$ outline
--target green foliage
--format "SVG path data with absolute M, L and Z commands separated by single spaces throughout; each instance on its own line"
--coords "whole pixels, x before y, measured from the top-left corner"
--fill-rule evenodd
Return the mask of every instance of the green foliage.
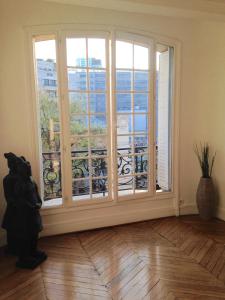
M 210 156 L 209 146 L 208 143 L 204 143 L 203 146 L 201 143 L 199 147 L 196 143 L 194 150 L 199 162 L 201 169 L 203 178 L 210 178 L 212 174 L 212 171 L 216 155 L 216 153 L 215 152 L 211 159 Z
M 59 112 L 57 98 L 49 95 L 47 91 L 40 90 L 39 93 L 40 115 L 42 145 L 42 152 L 51 152 L 60 151 L 60 127 Z M 70 125 L 71 135 L 86 135 L 88 130 L 85 121 L 86 119 L 76 115 L 77 114 L 86 112 L 86 99 L 79 97 L 76 95 L 70 100 L 70 106 L 71 120 Z M 73 146 L 76 140 L 76 148 L 81 149 L 88 148 L 88 138 L 71 138 L 71 146 Z M 104 131 L 101 127 L 97 126 L 91 129 L 92 135 L 103 134 Z M 92 142 L 91 147 L 97 147 L 97 143 Z
M 45 152 L 50 152 L 59 151 L 60 147 L 60 139 L 59 132 L 60 128 L 59 123 L 59 112 L 57 104 L 57 100 L 56 97 L 50 97 L 47 92 L 43 91 L 39 92 L 40 115 L 41 130 L 42 146 L 42 151 Z

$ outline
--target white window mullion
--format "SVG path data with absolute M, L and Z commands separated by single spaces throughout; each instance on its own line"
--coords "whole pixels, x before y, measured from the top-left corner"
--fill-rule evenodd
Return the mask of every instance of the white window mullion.
M 86 76 L 87 84 L 87 90 L 89 91 L 87 95 L 87 106 L 88 112 L 87 110 L 88 120 L 88 157 L 89 175 L 89 195 L 91 200 L 93 196 L 92 187 L 92 159 L 90 143 L 91 130 L 90 121 L 91 121 L 90 116 L 90 77 L 89 67 L 88 56 L 88 38 L 85 38 L 86 48 L 86 61 L 87 67 L 86 65 L 87 78 Z
M 63 180 L 64 186 L 63 197 L 65 206 L 72 204 L 72 170 L 71 155 L 70 132 L 70 114 L 68 94 L 68 83 L 67 74 L 66 51 L 66 40 L 64 35 L 60 35 L 60 41 L 58 49 L 59 49 L 59 65 L 61 70 L 60 75 L 61 89 L 60 87 L 61 100 L 60 104 L 61 110 L 61 118 L 63 134 L 63 140 L 62 138 L 63 146 L 63 150 L 62 154 L 63 162 L 63 175 L 64 173 Z
M 112 137 L 111 130 L 111 101 L 111 79 L 110 74 L 111 68 L 110 61 L 111 55 L 110 57 L 111 51 L 110 46 L 111 46 L 110 42 L 111 42 L 107 36 L 105 45 L 106 61 L 106 111 L 107 131 L 107 141 L 108 145 L 107 154 L 107 159 L 108 167 L 107 165 L 108 173 L 107 171 L 108 182 L 107 187 L 108 185 L 108 191 L 109 199 L 112 200 L 113 198 L 113 186 L 112 188 L 113 182 L 113 177 L 112 152 L 113 154 L 112 148 L 112 144 L 111 135 Z
M 132 185 L 133 194 L 135 194 L 136 177 L 135 174 L 135 163 L 136 158 L 134 154 L 135 154 L 134 139 L 135 137 L 134 132 L 135 120 L 134 122 L 135 117 L 134 110 L 134 44 L 132 44 L 132 70 L 131 77 L 132 75 L 131 84 L 131 102 L 132 120 L 132 129 L 133 133 L 132 138 L 132 150 L 131 150 L 133 155 L 132 158 L 132 169 L 133 167 L 132 175 L 133 179 L 132 183 L 133 187 Z
M 148 135 L 150 148 L 149 151 L 150 158 L 149 156 L 149 165 L 150 169 L 148 173 L 149 173 L 150 179 L 149 177 L 149 182 L 150 186 L 149 187 L 151 196 L 154 193 L 156 184 L 156 136 L 155 132 L 156 112 L 156 95 L 155 86 L 156 74 L 155 59 L 156 51 L 155 42 L 152 41 L 150 44 L 149 55 L 149 70 L 150 70 L 149 74 L 150 78 L 149 82 L 150 86 L 149 97 L 149 128 Z
M 111 131 L 110 129 L 111 134 L 111 138 L 112 160 L 112 177 L 113 175 L 112 186 L 113 199 L 116 203 L 117 202 L 118 198 L 118 180 L 117 159 L 117 120 L 116 99 L 116 39 L 115 34 L 113 31 L 111 34 Z

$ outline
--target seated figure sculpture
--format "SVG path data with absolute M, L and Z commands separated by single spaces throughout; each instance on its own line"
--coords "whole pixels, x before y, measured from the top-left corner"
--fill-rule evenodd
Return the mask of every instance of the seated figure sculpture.
M 37 250 L 38 235 L 42 228 L 42 223 L 39 211 L 42 204 L 38 191 L 37 186 L 32 177 L 30 163 L 23 157 L 17 157 L 12 153 L 8 153 L 4 155 L 7 158 L 10 171 L 8 175 L 4 178 L 3 183 L 6 201 L 7 201 L 7 207 L 3 222 L 2 227 L 6 229 L 7 231 L 8 253 L 10 253 L 18 256 L 17 266 L 23 268 L 28 268 L 33 269 L 48 257 L 43 251 Z

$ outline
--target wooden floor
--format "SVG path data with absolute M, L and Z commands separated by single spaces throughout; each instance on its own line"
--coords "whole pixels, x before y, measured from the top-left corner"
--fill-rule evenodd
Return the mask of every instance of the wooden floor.
M 151 299 L 155 300 L 162 299 L 172 300 L 177 299 L 187 300 L 191 299 L 206 300 L 225 299 L 225 222 L 214 220 L 210 222 L 202 222 L 197 215 L 177 218 L 174 217 L 109 228 L 40 239 L 40 247 L 48 253 L 49 259 L 34 271 L 15 269 L 15 258 L 0 255 L 0 299 L 30 300 L 34 299 L 39 300 L 45 299 L 58 300 L 83 299 L 87 300 L 106 299 Z

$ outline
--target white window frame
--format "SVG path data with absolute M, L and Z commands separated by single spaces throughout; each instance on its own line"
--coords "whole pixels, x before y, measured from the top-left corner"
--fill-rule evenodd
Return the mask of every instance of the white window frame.
M 112 47 L 113 45 L 112 54 L 112 74 L 114 74 L 112 85 L 113 95 L 112 102 L 115 120 L 114 121 L 113 127 L 116 128 L 116 77 L 116 41 L 120 41 L 134 43 L 148 48 L 149 52 L 148 63 L 148 77 L 149 83 L 148 100 L 148 128 L 150 129 L 147 134 L 148 138 L 149 151 L 148 152 L 148 166 L 152 166 L 154 163 L 153 147 L 154 141 L 154 92 L 154 73 L 153 71 L 155 67 L 154 51 L 154 44 L 153 39 L 141 36 L 136 34 L 128 33 L 120 31 L 116 31 L 114 36 L 116 37 L 112 41 Z M 115 193 L 115 197 L 118 202 L 124 201 L 128 200 L 139 199 L 151 197 L 154 195 L 154 168 L 152 172 L 148 171 L 148 191 L 138 194 L 135 193 L 131 195 L 118 196 L 118 189 Z M 114 166 L 114 182 L 118 182 L 117 168 L 116 170 L 117 163 Z M 117 133 L 115 129 L 114 134 L 115 145 L 113 145 L 113 149 L 117 149 L 116 141 L 117 137 Z M 114 154 L 114 160 L 117 162 L 117 156 L 115 151 Z M 134 91 L 128 91 L 126 92 L 134 94 Z M 132 67 L 131 71 L 135 70 Z M 134 112 L 131 113 L 133 116 Z
M 91 31 L 79 32 L 70 31 L 66 31 L 61 34 L 61 49 L 62 59 L 61 61 L 62 65 L 61 70 L 62 68 L 62 98 L 64 101 L 65 109 L 63 119 L 65 120 L 64 125 L 66 129 L 66 142 L 64 154 L 64 158 L 66 161 L 66 166 L 64 171 L 68 178 L 67 183 L 67 190 L 66 194 L 68 206 L 79 205 L 88 205 L 100 202 L 112 201 L 111 188 L 108 192 L 108 197 L 101 198 L 97 198 L 85 200 L 72 200 L 72 168 L 70 155 L 70 151 L 71 147 L 70 142 L 69 115 L 70 117 L 69 109 L 68 86 L 67 70 L 66 53 L 66 38 L 104 38 L 106 41 L 105 47 L 106 61 L 106 84 L 107 106 L 110 102 L 110 80 L 108 74 L 110 73 L 109 68 L 109 56 L 108 52 L 109 46 L 109 40 L 110 36 L 109 33 L 99 31 L 95 32 Z M 107 154 L 109 163 L 107 167 L 108 173 L 107 177 L 108 177 L 109 186 L 111 186 L 112 179 L 111 176 L 111 143 L 110 143 Z M 111 116 L 107 112 L 107 125 L 110 125 L 111 121 L 110 122 Z M 108 132 L 110 131 L 110 128 L 107 128 Z
M 62 180 L 63 198 L 62 205 L 58 206 L 44 206 L 45 213 L 56 213 L 64 210 L 71 206 L 75 209 L 86 209 L 108 205 L 114 205 L 118 202 L 122 202 L 128 200 L 132 203 L 162 199 L 171 199 L 174 204 L 174 208 L 177 214 L 179 213 L 179 190 L 178 186 L 179 170 L 179 146 L 179 108 L 180 86 L 180 61 L 181 43 L 177 40 L 146 32 L 113 26 L 92 25 L 92 26 L 83 24 L 79 25 L 59 25 L 37 26 L 26 28 L 27 44 L 28 53 L 30 58 L 27 64 L 28 76 L 28 81 L 31 88 L 30 92 L 33 100 L 31 104 L 30 109 L 32 115 L 31 122 L 32 131 L 34 132 L 31 153 L 32 161 L 35 165 L 34 176 L 40 187 L 41 175 L 39 139 L 39 123 L 37 101 L 36 78 L 34 64 L 33 39 L 36 36 L 54 35 L 56 38 L 56 56 L 58 60 L 58 89 L 60 101 L 61 117 L 61 126 L 64 133 L 61 137 L 61 146 L 63 143 L 61 154 L 63 156 L 62 163 Z M 69 138 L 68 122 L 68 107 L 62 105 L 62 99 L 65 99 L 66 72 L 63 69 L 65 65 L 65 44 L 63 47 L 63 38 L 68 37 L 68 32 L 73 36 L 83 36 L 88 34 L 99 37 L 99 33 L 109 36 L 114 42 L 117 38 L 125 40 L 131 39 L 142 44 L 144 40 L 148 43 L 151 39 L 151 52 L 155 53 L 155 47 L 157 43 L 174 47 L 173 81 L 173 99 L 171 107 L 171 149 L 172 159 L 171 165 L 172 187 L 170 192 L 156 193 L 155 188 L 155 180 L 156 176 L 154 167 L 151 178 L 151 188 L 149 193 L 142 193 L 133 197 L 130 195 L 119 200 L 116 194 L 115 184 L 112 185 L 112 198 L 106 203 L 105 199 L 101 200 L 79 201 L 72 201 L 72 186 L 68 179 L 65 179 L 64 173 L 71 172 L 69 165 L 69 154 L 65 160 L 63 155 L 70 149 Z M 155 92 L 156 70 L 151 67 L 150 93 L 151 91 L 150 100 L 151 105 L 150 109 L 154 112 L 151 119 L 150 128 L 154 133 L 150 138 L 150 145 L 152 142 L 149 166 L 155 166 L 155 133 Z M 115 46 L 112 41 L 109 51 L 111 51 L 112 59 L 111 72 L 115 66 Z M 111 127 L 112 138 L 112 148 L 115 144 L 115 134 L 114 130 L 115 126 Z M 114 90 L 115 81 L 114 72 L 111 73 L 112 78 L 111 80 L 112 84 L 111 91 Z M 113 115 L 115 116 L 115 100 L 111 109 Z M 155 59 L 150 59 L 151 66 L 155 66 Z M 113 101 L 115 97 L 111 95 Z M 116 120 L 111 120 L 112 124 Z M 112 173 L 114 177 L 115 169 Z M 66 176 L 71 178 L 72 182 L 72 176 Z

